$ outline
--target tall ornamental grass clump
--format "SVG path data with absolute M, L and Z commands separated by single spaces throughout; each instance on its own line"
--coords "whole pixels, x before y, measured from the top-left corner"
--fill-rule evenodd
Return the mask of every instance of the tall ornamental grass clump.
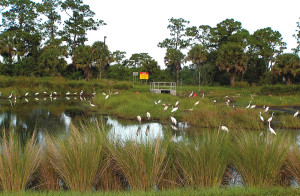
M 183 142 L 178 143 L 178 148 L 177 159 L 178 165 L 182 174 L 182 184 L 186 186 L 190 186 L 195 188 L 204 187 L 220 187 L 229 163 L 229 149 L 229 143 L 228 134 L 221 132 L 220 133 L 214 132 L 205 132 L 196 137 L 194 142 L 187 143 Z
M 82 129 L 80 130 L 76 127 L 72 125 L 70 129 L 70 134 L 66 140 L 60 140 L 57 138 L 55 139 L 47 136 L 47 146 L 49 154 L 50 163 L 58 174 L 66 184 L 69 189 L 73 191 L 78 191 L 82 192 L 87 191 L 91 191 L 95 186 L 101 176 L 100 174 L 101 170 L 101 164 L 103 160 L 103 151 L 104 137 L 100 130 L 91 130 L 82 126 Z
M 283 167 L 286 160 L 291 143 L 288 138 L 281 134 L 273 135 L 269 133 L 265 134 L 261 136 L 256 132 L 243 132 L 239 134 L 238 133 L 234 136 L 234 140 L 232 143 L 231 159 L 234 167 L 241 176 L 243 181 L 246 186 L 254 187 L 255 186 L 261 187 L 270 186 L 274 186 L 279 184 L 282 182 L 279 182 L 283 174 Z
M 300 150 L 298 144 L 294 144 L 290 149 L 288 153 L 288 157 L 286 165 L 288 172 L 289 177 L 295 180 L 299 183 L 300 183 Z
M 110 145 L 110 151 L 112 158 L 112 160 L 115 164 L 115 168 L 116 172 L 123 176 L 126 180 L 128 184 L 128 188 L 132 190 L 141 190 L 146 191 L 153 190 L 160 187 L 164 173 L 168 165 L 168 161 L 166 159 L 166 154 L 167 148 L 162 142 L 160 138 L 158 138 L 152 141 L 147 140 L 145 141 L 141 140 L 141 143 L 131 140 L 124 143 L 117 141 L 115 145 Z
M 34 138 L 34 134 L 24 145 L 20 140 L 17 134 L 11 133 L 7 138 L 5 134 L 1 140 L 0 170 L 0 185 L 2 190 L 7 191 L 12 191 L 16 192 L 25 190 L 26 186 L 34 180 L 34 175 L 40 162 L 40 152 L 41 148 L 37 146 L 36 142 Z

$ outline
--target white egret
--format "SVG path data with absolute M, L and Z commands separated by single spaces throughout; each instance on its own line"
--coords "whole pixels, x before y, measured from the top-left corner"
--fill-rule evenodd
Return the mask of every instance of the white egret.
M 53 94 L 57 95 L 57 92 L 54 91 Z
M 10 100 L 12 97 L 13 90 L 10 95 L 8 97 Z
M 147 110 L 146 115 L 148 119 L 149 121 L 151 116 L 150 114 Z
M 52 98 L 52 92 L 51 90 L 51 94 L 48 96 Z
M 77 92 L 74 92 L 74 95 L 77 95 Z
M 216 103 L 216 100 L 213 100 L 214 103 Z
M 177 120 L 173 117 L 171 115 L 170 119 L 171 118 L 172 123 L 176 125 L 177 124 Z
M 47 100 L 46 96 L 43 100 Z
M 42 93 L 47 94 L 47 92 L 45 91 Z
M 168 107 L 168 105 L 164 107 L 164 111 L 167 111 Z
M 39 101 L 39 99 L 37 98 L 34 99 L 37 101 Z
M 114 94 L 116 95 L 120 92 L 116 92 Z
M 252 109 L 256 107 L 256 105 L 253 105 L 249 108 Z
M 90 102 L 92 101 L 89 101 L 90 106 L 95 107 L 95 105 Z
M 82 96 L 83 92 L 83 90 L 80 91 L 80 96 Z M 94 90 L 94 93 L 92 93 L 93 96 L 97 94 L 96 93 Z
M 39 92 L 37 92 L 36 94 L 35 92 L 35 96 L 39 95 Z
M 276 133 L 272 127 L 270 125 L 270 120 L 269 122 L 269 130 L 272 134 L 276 135 Z
M 28 96 L 29 94 L 29 92 L 27 92 L 26 91 L 25 96 Z
M 228 134 L 229 131 L 227 127 L 223 125 L 222 125 L 220 129 L 227 132 Z
M 109 95 L 106 95 L 105 99 L 108 99 Z
M 264 111 L 264 112 L 268 112 L 269 108 L 269 106 L 267 106 Z
M 157 105 L 157 103 L 158 102 L 154 101 L 155 105 Z
M 251 100 L 248 105 L 247 104 L 246 109 L 250 108 L 251 104 Z
M 70 94 L 69 90 L 66 94 L 66 95 L 70 95 Z
M 138 122 L 141 123 L 142 118 L 140 118 L 142 117 L 138 115 L 137 118 Z
M 25 101 L 28 102 L 28 99 L 25 98 Z
M 65 98 L 68 100 L 70 100 L 70 98 L 68 97 Z
M 261 117 L 261 112 L 259 112 L 259 117 L 262 122 L 264 122 L 264 119 L 262 115 Z
M 271 122 L 272 121 L 274 112 L 273 111 L 271 117 L 266 121 Z
M 178 107 L 176 107 L 172 109 L 171 112 L 172 113 L 178 110 Z
M 103 92 L 102 94 L 105 96 L 106 96 L 106 93 Z
M 297 117 L 299 113 L 299 111 L 298 111 L 294 113 L 293 117 Z
M 193 90 L 189 96 L 190 97 L 194 96 L 193 95 Z
M 205 95 L 203 91 L 203 93 L 202 97 L 203 99 Z
M 176 107 L 179 103 L 179 102 L 178 100 L 175 104 Z
M 198 101 L 193 105 L 195 106 L 199 104 L 199 101 Z
M 158 102 L 158 105 L 161 101 L 162 100 L 158 100 L 157 104 Z

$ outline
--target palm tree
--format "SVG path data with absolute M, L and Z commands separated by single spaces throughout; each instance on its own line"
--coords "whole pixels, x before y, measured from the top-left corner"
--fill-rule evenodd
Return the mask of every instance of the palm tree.
M 247 69 L 248 59 L 249 59 L 244 52 L 244 48 L 241 45 L 241 44 L 230 42 L 225 44 L 224 44 L 219 48 L 218 53 L 218 57 L 216 61 L 216 64 L 219 69 L 220 70 L 224 70 L 229 73 L 230 73 L 230 80 L 231 86 L 234 86 L 236 73 L 240 73 L 244 74 Z
M 272 69 L 274 74 L 278 76 L 283 76 L 286 80 L 287 78 L 287 83 L 288 85 L 292 84 L 292 77 L 296 77 L 296 75 L 300 74 L 300 59 L 298 55 L 293 53 L 285 53 L 287 54 L 282 54 L 277 57 L 275 61 L 275 63 L 273 69 Z
M 194 45 L 188 53 L 186 60 L 191 61 L 198 67 L 196 68 L 199 68 L 201 63 L 204 63 L 207 59 L 207 52 L 205 46 L 197 44 L 195 45 Z

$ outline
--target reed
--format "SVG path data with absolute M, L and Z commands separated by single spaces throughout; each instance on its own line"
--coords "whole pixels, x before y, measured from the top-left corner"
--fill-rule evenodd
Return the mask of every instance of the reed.
M 142 139 L 140 144 L 135 141 L 127 141 L 124 143 L 117 141 L 115 145 L 110 145 L 110 151 L 112 158 L 112 160 L 115 164 L 115 171 L 125 178 L 128 184 L 128 188 L 131 190 L 142 190 L 147 191 L 155 189 L 160 187 L 164 173 L 168 165 L 168 161 L 166 159 L 166 155 L 167 147 L 163 145 L 160 138 L 152 141 L 146 140 L 144 143 Z
M 47 146 L 49 153 L 49 158 L 52 166 L 65 183 L 70 190 L 83 192 L 86 191 L 91 191 L 95 186 L 101 176 L 100 173 L 102 156 L 103 140 L 102 134 L 98 131 L 89 131 L 88 133 L 86 129 L 78 131 L 80 130 L 72 125 L 70 129 L 70 134 L 67 140 L 55 139 L 48 136 L 47 139 Z
M 299 184 L 300 182 L 300 150 L 298 144 L 294 144 L 288 153 L 288 157 L 286 165 L 288 174 L 289 177 L 290 175 L 290 179 L 296 180 Z
M 24 191 L 27 185 L 33 181 L 34 177 L 34 173 L 35 173 L 40 162 L 40 147 L 37 146 L 34 138 L 34 134 L 23 146 L 18 137 L 15 133 L 11 133 L 7 138 L 5 134 L 1 140 L 0 170 L 0 181 L 1 189 L 5 191 L 12 191 L 16 192 L 20 191 Z
M 182 183 L 186 186 L 190 186 L 195 188 L 204 187 L 220 187 L 227 167 L 229 163 L 229 150 L 228 143 L 229 139 L 227 134 L 223 132 L 218 133 L 216 132 L 206 132 L 196 137 L 194 142 L 184 143 L 186 142 L 180 142 L 178 145 L 177 161 L 181 172 L 182 172 Z
M 285 161 L 287 158 L 289 148 L 291 143 L 288 138 L 283 135 L 278 134 L 275 136 L 268 133 L 261 136 L 257 133 L 253 132 L 242 132 L 242 133 L 234 135 L 234 142 L 232 142 L 231 159 L 234 168 L 242 177 L 244 184 L 251 187 L 258 186 L 258 187 L 273 186 L 280 184 L 282 182 L 278 182 L 281 178 L 283 174 L 283 168 Z

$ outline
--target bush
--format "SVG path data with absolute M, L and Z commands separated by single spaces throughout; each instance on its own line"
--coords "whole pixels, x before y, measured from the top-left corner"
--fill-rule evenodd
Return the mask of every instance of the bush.
M 264 95 L 270 95 L 268 94 L 275 95 L 291 95 L 300 94 L 300 85 L 285 86 L 281 85 L 276 85 L 274 86 L 263 86 L 260 91 L 259 94 Z
M 239 82 L 235 82 L 235 87 L 242 88 L 250 87 L 250 84 L 247 82 L 241 81 Z

